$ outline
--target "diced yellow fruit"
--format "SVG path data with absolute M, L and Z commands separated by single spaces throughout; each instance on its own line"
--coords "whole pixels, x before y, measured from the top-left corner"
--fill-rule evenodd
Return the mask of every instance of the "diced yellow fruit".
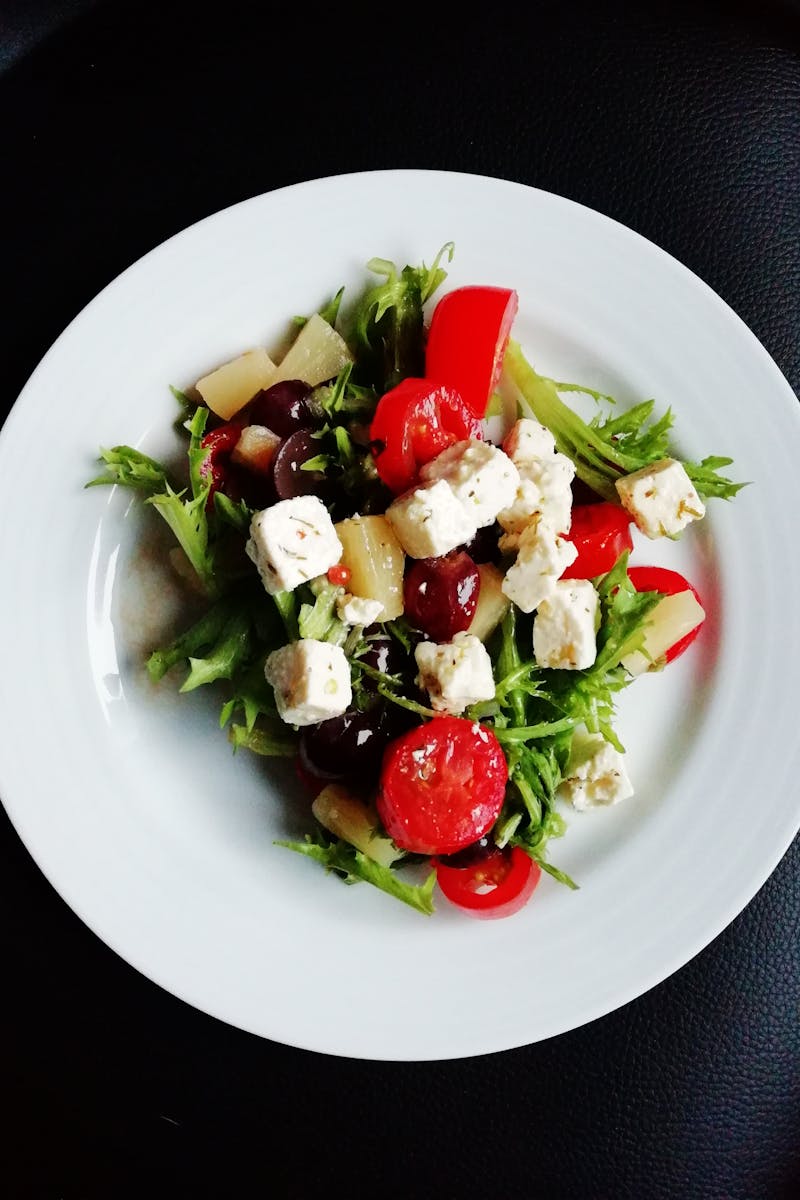
M 665 656 L 669 648 L 701 624 L 705 618 L 705 612 L 692 591 L 688 590 L 663 597 L 648 615 L 650 624 L 647 628 L 642 649 L 633 652 L 622 659 L 621 664 L 634 676 L 650 671 L 659 671 L 665 666 Z
M 265 349 L 257 348 L 247 351 L 198 380 L 195 387 L 210 410 L 223 420 L 228 420 L 244 407 L 260 390 L 267 388 L 273 384 L 277 368 Z
M 403 590 L 404 552 L 389 522 L 382 515 L 369 515 L 347 518 L 334 526 L 343 548 L 341 563 L 350 569 L 351 576 L 346 588 L 355 596 L 380 601 L 383 605 L 382 621 L 397 619 L 403 612 Z
M 467 632 L 484 642 L 491 635 L 500 623 L 508 610 L 511 602 L 501 589 L 503 574 L 493 563 L 477 564 L 480 580 L 480 586 L 476 610 Z
M 267 470 L 281 441 L 280 437 L 267 427 L 255 423 L 244 427 L 231 455 L 232 460 L 252 470 L 263 472 Z
M 353 357 L 344 339 L 322 316 L 315 312 L 302 327 L 296 339 L 278 366 L 273 382 L 291 379 L 299 379 L 313 387 L 336 376 Z
M 326 786 L 317 796 L 312 804 L 312 811 L 317 820 L 330 832 L 362 851 L 369 858 L 383 866 L 389 866 L 404 855 L 386 835 L 379 832 L 380 824 L 377 812 L 373 805 L 349 792 L 342 785 L 333 783 Z

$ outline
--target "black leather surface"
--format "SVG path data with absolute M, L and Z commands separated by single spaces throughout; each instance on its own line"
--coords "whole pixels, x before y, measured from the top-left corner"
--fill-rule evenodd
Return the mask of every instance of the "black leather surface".
M 796 4 L 592 5 L 565 1 L 512 10 L 328 9 L 323 14 L 226 2 L 207 17 L 199 6 L 117 3 L 4 5 L 3 73 L 0 77 L 0 214 L 3 237 L 3 413 L 54 338 L 93 295 L 133 260 L 184 226 L 240 199 L 296 181 L 346 171 L 398 166 L 442 168 L 503 176 L 560 193 L 625 222 L 682 260 L 734 307 L 800 392 L 800 18 Z M 0 1124 L 0 1195 L 10 1197 L 366 1196 L 539 1197 L 596 1200 L 789 1200 L 800 1195 L 800 852 L 796 842 L 745 911 L 692 962 L 648 994 L 593 1024 L 535 1046 L 458 1062 L 382 1064 L 330 1058 L 262 1041 L 203 1016 L 150 983 L 103 946 L 50 889 L 3 814 L 0 818 L 2 1120 Z M 42 461 L 31 465 L 31 485 L 54 453 L 43 429 Z M 757 746 L 753 749 L 753 804 L 759 804 Z M 48 716 L 45 695 L 37 720 L 46 745 Z

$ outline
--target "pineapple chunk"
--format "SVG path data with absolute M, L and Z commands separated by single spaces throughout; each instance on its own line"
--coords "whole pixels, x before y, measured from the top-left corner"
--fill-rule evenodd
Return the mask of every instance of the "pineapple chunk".
M 489 563 L 477 564 L 480 580 L 480 585 L 477 606 L 467 632 L 485 642 L 498 626 L 512 603 L 502 590 L 503 573 L 495 566 Z
M 384 608 L 380 620 L 384 621 L 396 619 L 403 613 L 403 577 L 405 556 L 397 537 L 387 520 L 381 514 L 350 517 L 336 524 L 335 529 L 343 548 L 341 563 L 351 571 L 348 589 L 352 595 L 381 602 Z
M 621 664 L 634 676 L 650 671 L 657 671 L 664 668 L 667 651 L 681 639 L 698 627 L 705 620 L 705 612 L 691 589 L 674 594 L 665 596 L 648 615 L 649 622 L 642 647 L 621 659 Z
M 321 825 L 336 836 L 341 838 L 361 851 L 369 858 L 383 866 L 388 866 L 404 856 L 387 836 L 379 832 L 380 823 L 377 811 L 373 805 L 353 795 L 339 784 L 328 784 L 317 796 L 312 804 L 312 812 Z
M 344 339 L 322 316 L 315 312 L 304 324 L 292 346 L 288 350 L 277 369 L 273 382 L 291 379 L 299 379 L 313 387 L 336 376 L 353 357 Z
M 197 390 L 210 410 L 223 420 L 228 420 L 242 408 L 260 391 L 269 387 L 274 381 L 277 368 L 264 348 L 255 348 L 244 353 L 201 378 L 196 384 Z
M 258 472 L 266 472 L 282 439 L 266 426 L 252 424 L 244 427 L 231 455 L 231 460 Z

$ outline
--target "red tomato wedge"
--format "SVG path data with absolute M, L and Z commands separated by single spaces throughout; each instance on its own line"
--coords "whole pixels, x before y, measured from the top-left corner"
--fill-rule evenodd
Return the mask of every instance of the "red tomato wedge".
M 564 579 L 592 579 L 611 570 L 619 557 L 625 550 L 632 551 L 631 517 L 620 505 L 610 502 L 602 502 L 573 505 L 570 531 L 564 538 L 574 544 L 578 552 L 577 559 L 561 574 Z
M 696 601 L 702 606 L 702 602 L 696 589 L 681 573 L 668 568 L 652 566 L 634 566 L 628 568 L 628 576 L 637 592 L 655 591 L 666 597 L 679 594 L 687 591 L 692 593 Z M 664 662 L 669 663 L 683 653 L 696 638 L 702 626 L 702 620 L 694 628 L 670 645 L 663 655 Z M 658 608 L 652 611 L 657 616 Z
M 383 758 L 377 808 L 386 832 L 402 850 L 429 855 L 452 854 L 477 841 L 492 827 L 502 807 L 508 774 L 505 755 L 493 732 L 477 722 L 450 715 L 441 715 L 404 733 L 388 745 Z
M 481 423 L 467 408 L 458 392 L 452 387 L 410 376 L 382 396 L 378 403 L 370 429 L 371 448 L 378 475 L 391 491 L 398 494 L 410 488 L 416 480 L 420 467 L 457 441 L 482 437 Z
M 441 298 L 433 311 L 426 346 L 425 373 L 427 378 L 456 388 L 472 414 L 481 419 L 485 416 L 488 402 L 500 376 L 503 358 L 518 307 L 518 293 L 514 290 L 500 287 L 473 285 L 454 289 Z
M 519 847 L 490 848 L 474 858 L 470 859 L 470 847 L 450 860 L 434 859 L 437 882 L 444 896 L 452 903 L 475 917 L 489 919 L 509 916 L 519 911 L 531 897 L 541 877 L 541 868 Z

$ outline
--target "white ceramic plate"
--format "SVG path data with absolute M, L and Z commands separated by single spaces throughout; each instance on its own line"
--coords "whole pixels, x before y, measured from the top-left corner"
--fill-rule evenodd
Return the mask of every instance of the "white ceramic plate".
M 270 1039 L 331 1054 L 385 1060 L 425 1060 L 477 1055 L 535 1042 L 597 1018 L 662 981 L 710 942 L 748 903 L 787 849 L 800 824 L 800 756 L 793 708 L 800 653 L 792 597 L 800 594 L 796 538 L 800 409 L 788 383 L 755 337 L 722 300 L 677 261 L 626 228 L 568 200 L 510 182 L 462 174 L 388 170 L 319 180 L 256 197 L 204 220 L 155 249 L 106 288 L 65 331 L 32 375 L 0 435 L 3 670 L 0 674 L 0 795 L 23 841 L 60 895 L 109 946 L 155 982 L 203 1011 Z M 361 286 L 369 257 L 428 264 L 447 240 L 457 247 L 445 287 L 480 281 L 516 287 L 521 300 L 515 335 L 543 373 L 588 383 L 627 402 L 650 396 L 673 408 L 681 456 L 732 455 L 734 478 L 753 482 L 731 503 L 711 500 L 707 516 L 676 545 L 637 544 L 634 561 L 670 563 L 694 578 L 710 609 L 701 637 L 665 674 L 641 679 L 624 696 L 619 719 L 637 795 L 612 810 L 576 816 L 550 856 L 580 883 L 574 894 L 546 877 L 528 908 L 508 921 L 474 921 L 441 903 L 428 919 L 364 884 L 350 888 L 272 840 L 305 827 L 291 771 L 230 750 L 210 697 L 146 685 L 141 656 L 169 623 L 171 594 L 155 534 L 159 519 L 119 489 L 84 489 L 100 447 L 127 441 L 158 457 L 171 451 L 169 384 L 188 385 L 208 369 L 252 344 L 276 345 L 290 317 L 319 307 L 340 284 Z

